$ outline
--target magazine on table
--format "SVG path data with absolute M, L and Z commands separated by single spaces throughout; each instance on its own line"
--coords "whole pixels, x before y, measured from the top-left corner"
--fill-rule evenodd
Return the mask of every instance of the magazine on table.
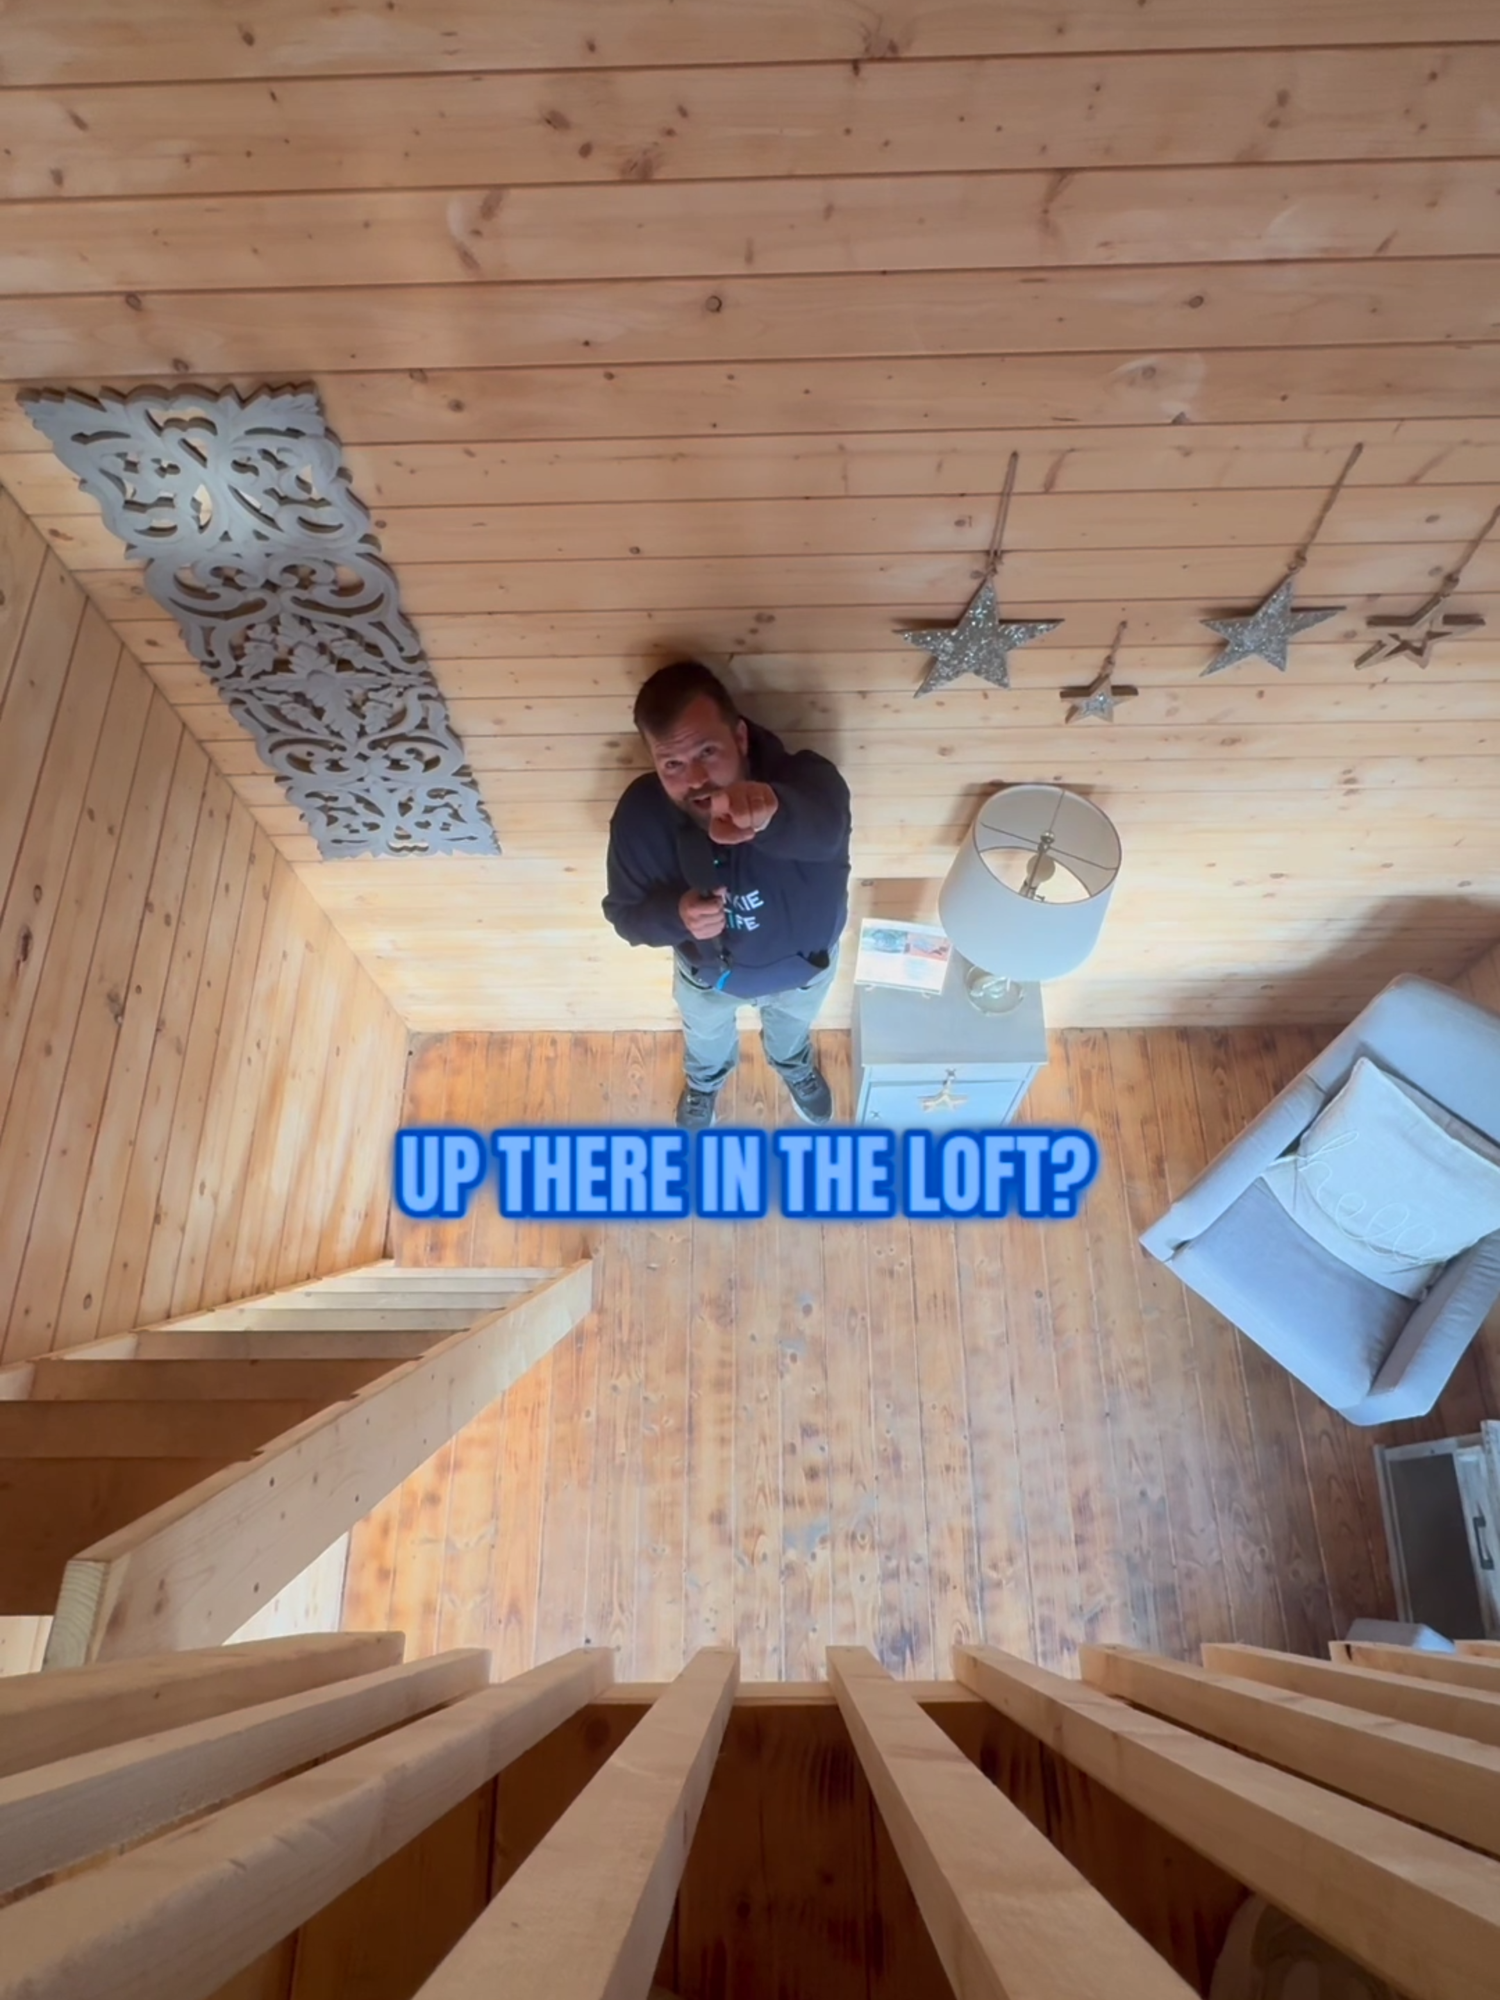
M 952 943 L 940 926 L 878 919 L 862 920 L 854 978 L 856 984 L 893 987 L 930 994 L 942 993 L 952 953 Z

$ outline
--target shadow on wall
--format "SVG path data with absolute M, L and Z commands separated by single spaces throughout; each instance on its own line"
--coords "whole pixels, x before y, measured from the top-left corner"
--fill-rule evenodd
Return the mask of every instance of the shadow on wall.
M 1245 982 L 1244 1025 L 1274 1025 L 1284 1020 L 1311 1021 L 1318 996 L 1334 983 L 1351 998 L 1346 1014 L 1329 1025 L 1340 1028 L 1395 977 L 1405 972 L 1450 985 L 1500 937 L 1500 901 L 1483 897 L 1443 896 L 1397 896 L 1369 910 L 1356 933 L 1301 967 Z

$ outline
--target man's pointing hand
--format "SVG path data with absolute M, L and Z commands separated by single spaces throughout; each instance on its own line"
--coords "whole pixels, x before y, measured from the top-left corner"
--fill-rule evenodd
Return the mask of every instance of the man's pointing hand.
M 740 844 L 751 840 L 768 825 L 778 809 L 779 801 L 771 785 L 756 781 L 745 781 L 713 794 L 710 803 L 710 839 L 721 845 Z

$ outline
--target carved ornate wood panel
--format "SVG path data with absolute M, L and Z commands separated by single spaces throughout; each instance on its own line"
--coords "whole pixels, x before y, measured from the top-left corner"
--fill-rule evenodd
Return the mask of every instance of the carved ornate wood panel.
M 313 389 L 260 390 L 243 399 L 235 390 L 141 387 L 129 393 L 23 392 L 22 405 L 144 569 L 148 591 L 177 619 L 188 645 L 309 824 L 324 857 L 498 852 L 494 830 L 419 638 L 400 605 L 400 593 Z

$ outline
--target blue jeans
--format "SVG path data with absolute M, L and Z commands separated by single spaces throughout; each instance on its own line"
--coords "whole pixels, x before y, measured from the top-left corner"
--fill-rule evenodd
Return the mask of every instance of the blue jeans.
M 804 1079 L 815 1066 L 809 1033 L 838 969 L 838 949 L 835 945 L 827 970 L 813 973 L 807 985 L 745 1001 L 731 993 L 705 989 L 686 976 L 680 959 L 674 959 L 674 995 L 684 1023 L 686 1080 L 693 1089 L 716 1092 L 737 1066 L 740 1045 L 735 1010 L 744 1003 L 760 1010 L 764 1051 L 769 1062 L 787 1081 Z

